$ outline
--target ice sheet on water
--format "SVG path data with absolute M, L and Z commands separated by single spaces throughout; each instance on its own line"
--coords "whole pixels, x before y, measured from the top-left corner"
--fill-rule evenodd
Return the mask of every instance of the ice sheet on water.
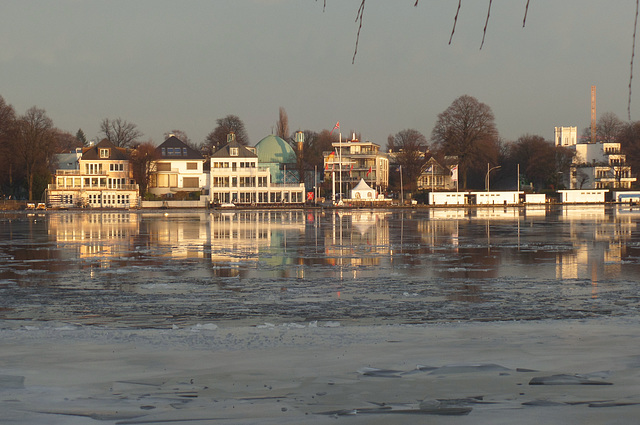
M 213 323 L 208 323 L 200 324 L 202 323 L 197 323 L 197 324 L 190 327 L 191 332 L 198 332 L 203 330 L 208 331 L 217 330 L 219 326 Z

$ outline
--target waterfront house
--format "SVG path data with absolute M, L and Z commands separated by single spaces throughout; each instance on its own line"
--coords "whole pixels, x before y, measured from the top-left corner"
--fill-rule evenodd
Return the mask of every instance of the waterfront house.
M 237 142 L 231 133 L 228 144 L 213 153 L 210 159 L 210 199 L 213 205 L 231 203 L 239 205 L 292 204 L 290 203 L 300 204 L 304 202 L 304 184 L 293 182 L 273 183 L 270 167 L 260 165 L 255 148 L 247 147 Z
M 46 193 L 47 203 L 55 208 L 78 207 L 117 208 L 130 208 L 138 205 L 138 186 L 134 181 L 128 153 L 125 148 L 117 147 L 105 138 L 97 144 L 82 149 L 82 155 L 78 160 L 78 166 L 74 169 L 58 169 L 53 178 L 53 183 L 49 184 Z
M 155 170 L 151 175 L 149 193 L 167 198 L 172 198 L 181 193 L 186 197 L 191 193 L 203 194 L 207 194 L 209 187 L 208 178 L 210 174 L 205 172 L 204 167 L 205 160 L 201 153 L 186 144 L 173 135 L 156 148 L 157 158 Z

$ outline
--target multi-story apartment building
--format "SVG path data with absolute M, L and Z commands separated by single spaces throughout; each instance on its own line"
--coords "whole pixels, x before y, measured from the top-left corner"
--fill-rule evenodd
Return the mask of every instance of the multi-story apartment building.
M 337 193 L 342 193 L 346 196 L 353 187 L 362 179 L 379 193 L 386 191 L 389 181 L 389 160 L 386 154 L 380 152 L 380 145 L 368 141 L 362 142 L 353 137 L 350 141 L 332 142 L 333 152 L 323 152 L 324 159 L 325 181 L 332 180 L 337 188 Z
M 579 143 L 573 146 L 576 152 L 570 173 L 570 189 L 630 189 L 633 182 L 637 179 L 631 176 L 631 167 L 626 164 L 626 155 L 621 154 L 620 143 L 610 142 L 608 143 Z

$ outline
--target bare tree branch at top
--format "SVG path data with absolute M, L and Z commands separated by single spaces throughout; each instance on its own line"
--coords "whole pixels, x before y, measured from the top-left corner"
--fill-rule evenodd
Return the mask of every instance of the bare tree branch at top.
M 356 18 L 356 22 L 360 21 L 359 22 L 359 25 L 356 39 L 356 43 L 354 53 L 352 60 L 353 65 L 355 61 L 355 57 L 357 53 L 358 46 L 360 33 L 362 26 L 363 14 L 364 12 L 365 0 L 362 0 L 361 4 L 358 10 L 358 12 Z
M 634 24 L 633 38 L 631 59 L 630 72 L 629 86 L 628 101 L 628 116 L 629 122 L 631 119 L 631 104 L 632 86 L 633 70 L 633 66 L 635 51 L 635 47 L 636 33 L 638 17 L 638 11 L 640 4 L 640 0 L 636 0 L 636 10 Z
M 489 3 L 487 15 L 483 32 L 482 42 L 481 43 L 480 50 L 481 50 L 484 44 L 485 37 L 489 19 L 490 15 L 491 6 L 492 4 L 492 0 L 489 0 Z
M 137 129 L 137 125 L 126 121 L 120 118 L 118 118 L 111 120 L 106 118 L 101 122 L 100 131 L 104 136 L 107 139 L 117 147 L 130 147 L 144 134 Z

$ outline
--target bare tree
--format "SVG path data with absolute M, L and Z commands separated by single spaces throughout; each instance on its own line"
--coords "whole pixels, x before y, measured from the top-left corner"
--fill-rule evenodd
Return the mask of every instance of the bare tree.
M 611 112 L 607 112 L 602 114 L 596 123 L 596 142 L 600 142 L 607 143 L 616 141 L 620 133 L 624 127 L 624 122 L 617 117 L 617 115 Z M 587 127 L 583 129 L 580 137 L 582 141 L 589 143 L 591 139 L 591 127 Z
M 147 192 L 150 182 L 151 176 L 156 170 L 156 162 L 159 158 L 156 148 L 152 141 L 148 141 L 139 144 L 132 150 L 130 159 L 134 178 L 139 186 L 139 192 L 141 196 L 144 196 Z
M 75 136 L 70 133 L 56 128 L 52 130 L 55 143 L 54 148 L 56 153 L 61 153 L 75 151 L 76 148 L 84 146 L 83 145 L 82 141 Z
M 600 141 L 608 143 L 616 141 L 618 136 L 624 125 L 624 124 L 613 112 L 607 112 L 602 114 L 598 120 L 596 127 L 597 134 Z
M 557 190 L 562 175 L 568 175 L 575 151 L 561 146 L 554 146 L 552 141 L 545 140 L 542 136 L 526 134 L 520 137 L 515 143 L 511 144 L 508 154 L 508 163 L 520 165 L 521 174 L 524 174 L 526 180 L 532 183 L 539 189 L 550 187 Z
M 290 133 L 287 114 L 284 108 L 280 106 L 279 111 L 279 118 L 276 124 L 276 135 L 286 141 L 289 141 Z
M 14 145 L 16 130 L 16 116 L 14 108 L 6 103 L 3 97 L 0 95 L 0 190 L 4 196 L 7 193 L 12 194 L 14 181 L 13 178 L 16 168 L 16 155 Z
M 413 129 L 405 129 L 394 135 L 388 135 L 387 147 L 388 151 L 394 153 L 397 165 L 401 165 L 403 173 L 403 184 L 409 191 L 415 191 L 417 187 L 417 182 L 426 161 L 427 140 L 425 136 L 417 130 Z
M 143 132 L 139 131 L 136 124 L 127 121 L 120 118 L 112 119 L 105 118 L 101 123 L 100 127 L 100 131 L 102 135 L 117 147 L 131 147 L 139 138 L 143 136 Z
M 467 179 L 469 171 L 474 171 L 481 173 L 485 168 L 487 163 L 496 164 L 499 151 L 499 140 L 494 115 L 489 106 L 468 95 L 463 95 L 455 100 L 444 112 L 440 113 L 432 133 L 432 140 L 444 155 L 454 156 L 458 158 L 459 171 L 463 188 L 467 189 Z
M 17 143 L 15 147 L 26 174 L 29 200 L 33 200 L 34 190 L 34 178 L 38 172 L 46 172 L 55 148 L 55 139 L 52 120 L 47 116 L 44 109 L 40 109 L 34 106 L 18 119 L 18 132 Z
M 225 117 L 217 120 L 217 126 L 213 131 L 208 134 L 202 147 L 206 151 L 212 153 L 227 143 L 227 135 L 232 132 L 235 133 L 236 141 L 241 144 L 247 146 L 249 145 L 249 139 L 242 121 L 237 115 L 228 115 Z
M 626 160 L 625 164 L 630 166 L 636 176 L 640 167 L 640 121 L 633 121 L 635 122 L 630 122 L 624 125 L 618 137 L 618 140 L 621 144 L 621 150 L 626 156 Z

